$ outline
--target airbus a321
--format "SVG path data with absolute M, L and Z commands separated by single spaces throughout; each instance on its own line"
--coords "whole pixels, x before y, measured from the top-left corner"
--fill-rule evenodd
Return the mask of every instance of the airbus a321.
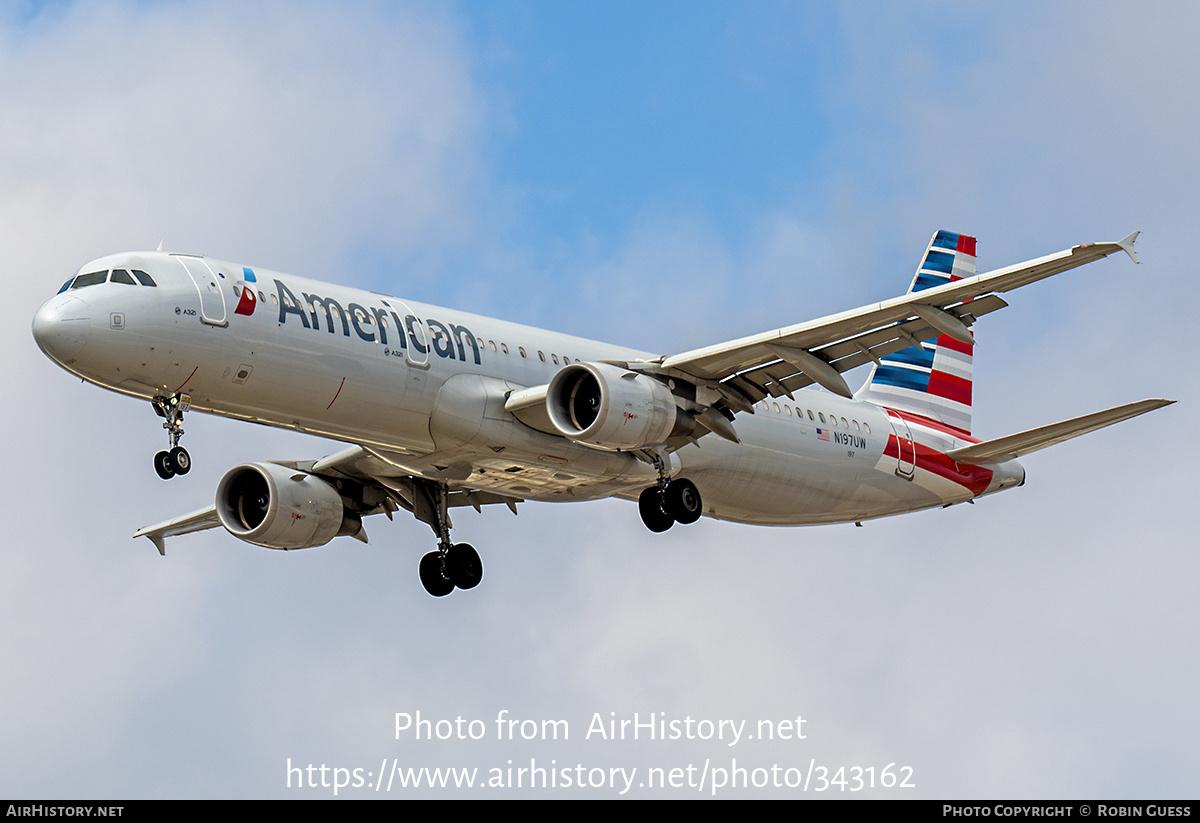
M 419 562 L 421 584 L 434 597 L 477 586 L 484 572 L 476 549 L 451 540 L 450 508 L 535 501 L 636 500 L 644 525 L 656 533 L 707 516 L 761 526 L 852 522 L 960 503 L 1024 484 L 1025 473 L 1017 457 L 1174 402 L 1153 398 L 981 443 L 971 432 L 973 323 L 1006 305 L 1002 293 L 1122 251 L 1135 261 L 1136 232 L 1117 242 L 1086 244 L 1002 269 L 976 275 L 976 239 L 941 230 L 932 237 L 906 295 L 854 310 L 716 345 L 664 356 L 191 254 L 148 252 L 113 254 L 85 264 L 35 315 L 32 332 L 42 352 L 72 374 L 99 386 L 151 403 L 163 420 L 170 446 L 154 456 L 154 470 L 164 479 L 188 473 L 192 459 L 180 443 L 188 410 L 316 434 L 348 445 L 321 459 L 247 463 L 227 471 L 208 507 L 137 531 L 165 554 L 165 538 L 221 525 L 240 540 L 276 550 L 318 547 L 343 534 L 367 542 L 363 518 L 405 509 L 433 529 L 438 545 Z M 867 381 L 853 393 L 842 373 L 870 363 Z

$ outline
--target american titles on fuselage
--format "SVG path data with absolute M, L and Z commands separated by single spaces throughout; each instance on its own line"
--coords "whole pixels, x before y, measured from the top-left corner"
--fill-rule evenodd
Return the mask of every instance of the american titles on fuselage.
M 470 347 L 471 357 L 476 365 L 482 364 L 477 338 L 467 327 L 430 318 L 422 322 L 431 332 L 427 342 L 419 331 L 422 321 L 412 314 L 406 314 L 403 319 L 385 299 L 379 298 L 384 307 L 366 307 L 356 302 L 350 302 L 344 307 L 334 298 L 303 292 L 303 304 L 282 281 L 275 278 L 279 308 L 278 323 L 284 325 L 293 313 L 306 330 L 321 331 L 322 309 L 325 320 L 325 330 L 334 334 L 339 324 L 345 337 L 350 337 L 351 327 L 360 340 L 404 349 L 410 346 L 422 356 L 431 352 L 442 358 L 468 361 L 466 342 Z M 388 335 L 389 316 L 398 332 L 390 343 Z

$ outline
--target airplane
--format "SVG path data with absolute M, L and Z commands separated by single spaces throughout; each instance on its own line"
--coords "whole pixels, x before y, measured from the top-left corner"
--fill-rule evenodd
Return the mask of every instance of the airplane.
M 32 335 L 47 357 L 86 382 L 151 403 L 168 435 L 169 447 L 154 456 L 154 470 L 164 479 L 187 474 L 193 462 L 180 443 L 184 413 L 195 411 L 318 435 L 348 446 L 320 459 L 244 463 L 229 470 L 218 483 L 214 505 L 138 530 L 165 556 L 165 538 L 220 526 L 243 541 L 271 549 L 309 549 L 346 535 L 367 543 L 364 517 L 406 510 L 433 529 L 438 545 L 418 562 L 420 583 L 435 598 L 480 584 L 484 566 L 472 545 L 452 542 L 450 508 L 580 501 L 617 497 L 636 502 L 644 525 L 656 533 L 706 517 L 764 526 L 849 523 L 965 502 L 1024 484 L 1023 455 L 1167 405 L 1171 400 L 1149 399 L 983 442 L 971 434 L 973 323 L 1008 304 L 999 295 L 1123 250 L 1136 264 L 1135 232 L 1117 242 L 1093 243 L 977 275 L 975 237 L 941 230 L 931 238 L 907 294 L 879 303 L 724 343 L 666 356 L 196 255 L 155 251 L 107 255 L 83 265 L 35 315 Z M 853 393 L 842 373 L 870 363 L 869 376 Z

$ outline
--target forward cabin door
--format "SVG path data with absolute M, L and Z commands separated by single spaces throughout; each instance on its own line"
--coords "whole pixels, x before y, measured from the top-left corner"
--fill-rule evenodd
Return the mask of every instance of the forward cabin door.
M 228 326 L 227 311 L 224 292 L 220 285 L 220 280 L 202 257 L 192 255 L 172 254 L 179 261 L 194 283 L 200 298 L 201 321 L 210 325 L 222 327 Z

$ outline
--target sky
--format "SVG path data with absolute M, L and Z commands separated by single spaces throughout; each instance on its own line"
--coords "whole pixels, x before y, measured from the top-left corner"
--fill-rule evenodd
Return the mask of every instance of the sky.
M 0 574 L 0 796 L 54 798 L 313 798 L 336 797 L 678 797 L 1195 798 L 1199 783 L 1200 602 L 1189 467 L 1200 459 L 1189 411 L 1200 398 L 1186 337 L 1200 296 L 1188 242 L 1195 237 L 1200 12 L 1190 4 L 689 2 L 225 3 L 181 2 L 0 3 L 0 259 L 6 273 L 3 514 Z M 133 530 L 206 505 L 225 470 L 246 460 L 318 458 L 340 444 L 195 414 L 185 422 L 194 471 L 164 484 L 150 466 L 166 438 L 149 405 L 80 383 L 39 353 L 28 330 L 36 308 L 89 259 L 157 244 L 668 354 L 818 317 L 902 294 L 931 234 L 940 228 L 979 236 L 980 271 L 1141 230 L 1138 266 L 1120 255 L 1018 291 L 976 327 L 974 423 L 979 437 L 995 437 L 1146 397 L 1173 397 L 1177 405 L 1025 458 L 1026 487 L 964 506 L 853 525 L 781 529 L 704 521 L 654 536 L 622 500 L 455 513 L 455 538 L 479 547 L 487 572 L 480 588 L 434 600 L 419 586 L 417 559 L 435 545 L 428 527 L 408 517 L 368 522 L 369 546 L 341 537 L 320 550 L 264 551 L 216 530 L 171 540 L 164 559 Z M 473 769 L 502 787 L 369 789 L 380 767 Z M 680 722 L 682 739 L 604 739 L 593 724 L 633 718 Z M 516 788 L 517 769 L 533 765 L 604 784 Z M 829 786 L 775 787 L 772 776 L 821 767 Z M 705 765 L 767 786 L 691 786 Z M 680 786 L 643 787 L 649 769 L 680 770 Z M 789 739 L 728 739 L 739 722 L 749 735 L 768 722 Z M 459 718 L 481 739 L 427 739 Z M 499 740 L 498 716 L 530 723 Z M 420 739 L 396 717 L 433 721 Z M 568 739 L 541 739 L 543 728 L 567 728 Z

